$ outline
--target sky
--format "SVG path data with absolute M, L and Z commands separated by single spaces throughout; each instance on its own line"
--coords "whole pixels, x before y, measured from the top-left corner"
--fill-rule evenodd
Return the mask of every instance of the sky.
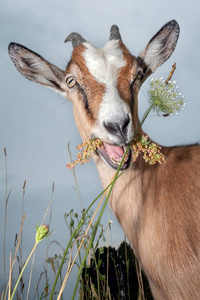
M 36 0 L 32 1 L 18 0 L 0 0 L 0 156 L 0 242 L 0 258 L 3 257 L 3 244 L 4 212 L 6 188 L 6 173 L 4 147 L 7 151 L 7 190 L 11 191 L 8 203 L 6 247 L 7 267 L 9 253 L 13 248 L 15 234 L 19 231 L 22 211 L 23 185 L 26 179 L 24 207 L 26 216 L 23 234 L 23 258 L 27 256 L 34 242 L 35 226 L 42 221 L 43 216 L 52 198 L 52 183 L 55 185 L 51 228 L 54 232 L 53 238 L 65 247 L 69 235 L 64 220 L 64 212 L 69 212 L 72 207 L 76 211 L 80 211 L 80 204 L 72 172 L 66 168 L 66 164 L 69 160 L 67 146 L 70 141 L 71 156 L 75 157 L 75 146 L 81 142 L 73 117 L 73 112 L 71 103 L 52 91 L 29 81 L 19 74 L 10 60 L 7 51 L 10 42 L 20 43 L 38 53 L 55 65 L 64 70 L 70 58 L 72 47 L 71 43 L 64 43 L 65 38 L 72 32 L 78 32 L 87 40 L 97 47 L 101 47 L 108 41 L 110 28 L 114 23 L 119 26 L 123 41 L 131 52 L 136 56 L 140 53 L 154 34 L 169 20 L 176 19 L 181 29 L 178 44 L 173 54 L 167 62 L 157 70 L 153 76 L 167 77 L 171 69 L 172 64 L 176 62 L 177 68 L 173 78 L 176 82 L 187 103 L 185 109 L 176 116 L 165 117 L 159 117 L 153 112 L 144 124 L 143 128 L 153 140 L 162 145 L 169 146 L 196 143 L 200 141 L 200 120 L 199 116 L 200 102 L 198 93 L 199 83 L 200 24 L 199 17 L 200 1 L 172 0 L 164 1 L 152 0 L 125 0 L 121 1 L 115 0 L 108 1 L 78 0 L 73 1 L 61 0 Z M 88 206 L 91 202 L 102 190 L 95 164 L 91 162 L 85 165 L 76 168 L 76 175 L 84 208 Z M 123 233 L 115 218 L 107 209 L 103 222 L 106 228 L 109 217 L 113 221 L 111 233 L 111 244 L 118 245 L 123 239 Z M 141 118 L 148 105 L 147 94 L 149 78 L 141 89 L 139 97 L 139 113 Z M 36 251 L 35 273 L 39 273 L 46 254 L 46 242 Z M 0 259 L 0 282 L 3 277 L 2 259 Z M 54 253 L 60 249 L 49 250 Z

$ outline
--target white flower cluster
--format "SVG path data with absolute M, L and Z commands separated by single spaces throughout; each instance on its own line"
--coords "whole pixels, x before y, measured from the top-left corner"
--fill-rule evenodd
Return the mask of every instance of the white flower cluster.
M 177 92 L 178 86 L 177 86 L 175 81 L 169 81 L 167 85 L 166 86 L 165 82 L 162 77 L 160 78 L 156 77 L 151 79 L 150 84 L 150 88 L 148 92 L 149 96 L 149 101 L 150 105 L 152 105 L 154 110 L 156 110 L 158 114 L 161 112 L 165 114 L 169 114 L 171 115 L 176 114 L 185 107 L 186 103 L 182 94 Z

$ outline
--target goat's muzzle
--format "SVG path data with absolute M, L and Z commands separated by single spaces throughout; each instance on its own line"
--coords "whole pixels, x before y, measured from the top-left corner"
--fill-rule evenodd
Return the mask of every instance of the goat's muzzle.
M 127 149 L 127 145 L 120 146 L 108 144 L 104 142 L 103 143 L 96 151 L 104 161 L 107 165 L 116 170 L 117 170 L 120 164 Z M 128 168 L 130 164 L 131 158 L 131 151 L 129 150 L 126 155 L 122 164 L 120 170 L 124 170 Z

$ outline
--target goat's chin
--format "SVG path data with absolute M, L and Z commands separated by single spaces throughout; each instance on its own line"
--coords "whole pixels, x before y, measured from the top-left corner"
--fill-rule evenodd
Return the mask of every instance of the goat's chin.
M 96 151 L 104 162 L 110 167 L 115 170 L 117 170 L 127 149 L 127 145 L 119 146 L 107 144 L 108 143 L 103 142 L 103 143 Z M 131 156 L 131 151 L 129 150 L 126 155 L 122 163 L 120 170 L 125 170 L 130 166 Z

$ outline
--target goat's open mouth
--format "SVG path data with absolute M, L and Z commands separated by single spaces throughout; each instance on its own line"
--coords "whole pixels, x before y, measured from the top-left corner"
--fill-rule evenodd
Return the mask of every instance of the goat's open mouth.
M 111 145 L 104 142 L 103 142 L 101 146 L 102 147 L 97 148 L 97 152 L 106 163 L 112 168 L 117 170 L 127 149 L 127 145 L 119 146 Z M 124 170 L 128 168 L 130 164 L 131 157 L 131 153 L 130 148 L 126 155 L 122 164 L 120 170 Z

